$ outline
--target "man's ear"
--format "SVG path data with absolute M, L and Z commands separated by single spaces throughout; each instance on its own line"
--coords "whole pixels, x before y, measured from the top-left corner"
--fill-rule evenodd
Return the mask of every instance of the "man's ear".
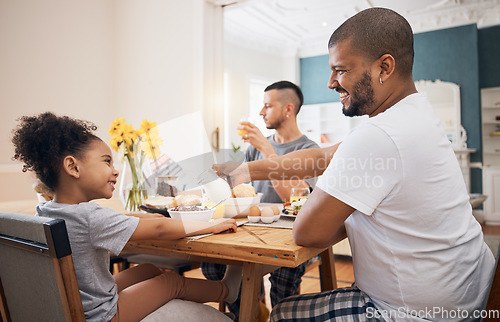
M 287 117 L 287 118 L 295 115 L 295 108 L 293 104 L 291 103 L 289 103 L 285 105 L 284 110 L 285 117 Z
M 395 69 L 395 60 L 393 56 L 389 54 L 384 54 L 379 58 L 381 71 L 380 72 L 380 82 L 384 82 L 394 73 Z
M 79 178 L 79 174 L 78 161 L 72 156 L 66 156 L 63 161 L 63 168 L 66 173 L 71 176 L 75 178 Z

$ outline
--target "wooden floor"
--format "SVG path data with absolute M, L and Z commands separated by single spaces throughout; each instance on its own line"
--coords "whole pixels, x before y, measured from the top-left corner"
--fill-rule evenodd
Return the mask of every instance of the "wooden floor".
M 335 261 L 335 265 L 338 287 L 346 287 L 351 285 L 354 281 L 354 277 L 351 258 L 346 256 L 336 256 Z M 303 278 L 301 285 L 301 294 L 320 292 L 320 286 L 318 262 L 313 262 L 308 268 Z M 488 226 L 482 225 L 483 233 L 489 235 L 496 235 L 500 236 L 500 226 Z M 269 297 L 270 284 L 268 280 L 268 274 L 264 279 L 264 283 L 266 298 L 265 302 L 269 310 L 271 310 L 270 298 Z M 204 278 L 199 268 L 186 273 L 185 276 L 199 278 Z M 214 307 L 218 309 L 218 303 L 206 303 Z
M 336 256 L 335 261 L 335 265 L 338 287 L 346 287 L 351 285 L 354 281 L 354 277 L 351 258 L 346 256 Z M 318 260 L 309 265 L 303 277 L 301 285 L 301 294 L 321 292 L 319 275 Z M 270 286 L 269 275 L 264 276 L 264 285 L 266 298 L 265 301 L 269 310 L 271 310 L 271 302 L 269 296 Z M 204 278 L 204 277 L 200 269 L 196 269 L 185 273 L 186 277 L 200 278 Z M 206 303 L 214 307 L 218 309 L 218 303 Z

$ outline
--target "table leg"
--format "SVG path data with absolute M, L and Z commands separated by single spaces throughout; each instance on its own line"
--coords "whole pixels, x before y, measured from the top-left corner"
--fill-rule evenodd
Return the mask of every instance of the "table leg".
M 260 264 L 245 262 L 243 265 L 243 271 L 241 293 L 239 321 L 244 322 L 253 322 L 258 321 L 259 305 L 261 288 L 262 274 L 262 269 Z
M 337 288 L 336 274 L 335 270 L 334 261 L 334 257 L 332 247 L 328 247 L 326 250 L 321 253 L 321 271 L 323 278 L 322 291 L 333 290 Z

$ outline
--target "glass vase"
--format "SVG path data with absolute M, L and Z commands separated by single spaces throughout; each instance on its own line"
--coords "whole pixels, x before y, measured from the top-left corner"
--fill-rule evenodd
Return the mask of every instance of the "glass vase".
M 135 168 L 135 165 L 126 159 L 123 164 L 123 167 L 121 173 L 121 178 L 119 188 L 119 194 L 120 200 L 123 206 L 127 212 L 136 212 L 141 211 L 139 207 L 148 197 L 148 192 L 145 186 L 143 177 L 142 172 L 140 169 Z

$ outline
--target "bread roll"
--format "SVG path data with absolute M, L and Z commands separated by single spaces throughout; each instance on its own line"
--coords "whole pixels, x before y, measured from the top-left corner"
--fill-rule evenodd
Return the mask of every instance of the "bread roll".
M 144 204 L 158 208 L 165 208 L 167 209 L 172 208 L 177 206 L 177 203 L 174 197 L 170 197 L 158 196 L 144 200 Z
M 255 197 L 256 196 L 255 189 L 252 185 L 247 183 L 243 183 L 238 185 L 233 188 L 233 192 L 235 197 L 238 198 Z
M 176 203 L 177 201 L 177 206 L 193 206 L 199 204 L 201 204 L 201 197 L 197 195 L 189 195 L 185 194 L 187 195 L 179 195 L 175 197 Z

